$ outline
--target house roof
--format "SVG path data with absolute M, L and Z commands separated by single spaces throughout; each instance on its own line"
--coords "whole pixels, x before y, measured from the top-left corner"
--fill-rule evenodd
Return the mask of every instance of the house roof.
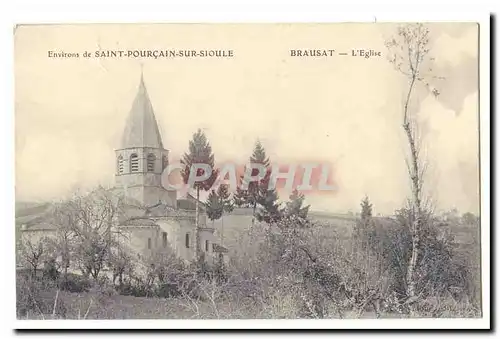
M 27 224 L 27 228 L 23 229 L 20 230 L 25 231 L 56 231 L 57 229 L 57 227 L 50 223 L 42 221 L 42 222 L 35 224 L 30 225 L 28 226 Z
M 120 226 L 158 226 L 154 221 L 148 218 L 131 218 L 121 223 Z
M 223 253 L 228 253 L 228 249 L 218 244 L 214 243 L 213 244 L 213 250 L 214 252 Z
M 122 137 L 121 148 L 150 147 L 163 149 L 163 144 L 153 109 L 144 81 L 142 73 L 137 93 L 128 116 L 123 135 Z

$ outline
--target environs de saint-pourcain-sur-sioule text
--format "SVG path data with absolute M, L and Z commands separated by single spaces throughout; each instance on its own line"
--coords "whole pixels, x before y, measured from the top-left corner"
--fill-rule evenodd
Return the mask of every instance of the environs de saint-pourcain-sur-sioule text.
M 178 49 L 150 50 L 140 50 L 137 49 L 133 50 L 98 50 L 94 51 L 70 52 L 49 50 L 47 54 L 49 58 L 77 58 L 81 57 L 88 58 L 150 58 L 154 59 L 163 58 L 230 58 L 234 57 L 234 51 L 230 49 L 222 50 L 224 49 Z

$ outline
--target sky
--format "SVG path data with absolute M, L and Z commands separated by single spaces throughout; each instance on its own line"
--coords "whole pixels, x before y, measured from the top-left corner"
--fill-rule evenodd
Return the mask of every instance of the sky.
M 286 24 L 206 25 L 200 24 L 74 25 L 18 26 L 15 34 L 16 201 L 43 201 L 63 198 L 76 190 L 113 184 L 116 163 L 114 150 L 119 148 L 122 131 L 139 83 L 141 68 L 158 122 L 164 145 L 170 152 L 172 162 L 186 151 L 191 135 L 200 127 L 204 130 L 214 150 L 216 161 L 243 163 L 247 160 L 257 139 L 261 141 L 274 164 L 313 162 L 332 164 L 336 191 L 329 193 L 312 193 L 305 196 L 312 210 L 339 212 L 357 211 L 362 198 L 367 195 L 372 202 L 375 213 L 390 214 L 402 206 L 410 192 L 405 162 L 406 143 L 401 126 L 403 102 L 408 85 L 405 79 L 388 61 L 384 41 L 396 33 L 397 24 Z M 423 154 L 428 167 L 426 175 L 426 194 L 438 210 L 456 209 L 478 213 L 479 199 L 478 149 L 478 25 L 471 23 L 427 24 L 431 34 L 431 55 L 434 63 L 432 74 L 445 79 L 429 79 L 440 94 L 437 98 L 422 87 L 416 90 L 412 103 L 413 114 L 418 118 L 422 136 Z M 48 51 L 69 53 L 113 49 L 232 49 L 234 58 L 204 59 L 200 58 L 150 59 L 48 58 Z M 360 48 L 380 51 L 382 56 L 367 59 L 358 57 L 300 58 L 290 56 L 290 49 L 331 49 L 348 52 Z

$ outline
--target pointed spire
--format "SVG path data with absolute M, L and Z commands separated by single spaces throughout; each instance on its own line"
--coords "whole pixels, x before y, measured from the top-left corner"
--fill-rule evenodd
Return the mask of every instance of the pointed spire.
M 132 105 L 125 127 L 122 139 L 121 148 L 148 147 L 159 148 L 163 149 L 162 141 L 158 126 L 150 99 L 144 82 L 143 70 L 141 65 L 141 75 L 137 93 Z

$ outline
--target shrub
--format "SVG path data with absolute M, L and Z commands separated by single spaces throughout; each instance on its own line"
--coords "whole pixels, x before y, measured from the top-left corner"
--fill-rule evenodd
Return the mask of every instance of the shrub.
M 119 294 L 132 296 L 139 297 L 149 297 L 153 295 L 152 287 L 140 278 L 133 278 L 129 282 L 121 284 L 116 288 Z
M 80 293 L 84 292 L 89 291 L 92 286 L 92 284 L 90 280 L 82 276 L 74 274 L 67 274 L 67 276 L 59 280 L 59 288 L 64 291 L 75 293 Z
M 55 258 L 50 258 L 44 262 L 43 273 L 43 277 L 50 280 L 55 281 L 59 278 L 59 273 L 57 265 L 56 260 Z
M 441 295 L 449 295 L 455 299 L 465 296 L 470 296 L 471 284 L 473 280 L 473 274 L 468 267 L 469 266 L 458 249 L 459 245 L 451 232 L 452 225 L 426 212 L 422 223 L 420 245 L 421 249 L 417 264 L 417 294 L 421 300 Z M 397 296 L 399 303 L 403 303 L 406 296 L 406 274 L 412 246 L 410 227 L 413 216 L 409 209 L 405 208 L 398 211 L 396 220 L 385 219 L 377 221 L 370 237 L 370 251 L 377 259 L 382 271 L 389 277 L 388 287 L 391 298 Z

